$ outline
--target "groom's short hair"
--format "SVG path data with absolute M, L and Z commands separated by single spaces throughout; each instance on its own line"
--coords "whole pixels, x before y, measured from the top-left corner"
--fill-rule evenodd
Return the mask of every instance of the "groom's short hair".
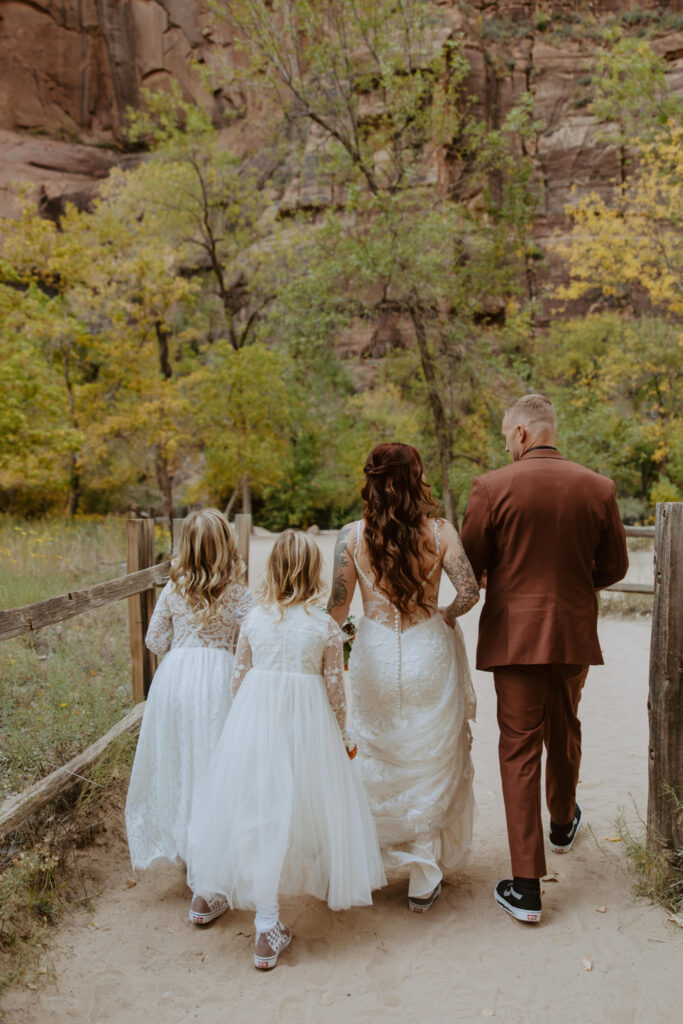
M 514 402 L 506 409 L 505 417 L 509 419 L 520 418 L 529 426 L 550 428 L 555 432 L 556 426 L 556 416 L 553 403 L 543 395 L 537 394 L 526 394 Z

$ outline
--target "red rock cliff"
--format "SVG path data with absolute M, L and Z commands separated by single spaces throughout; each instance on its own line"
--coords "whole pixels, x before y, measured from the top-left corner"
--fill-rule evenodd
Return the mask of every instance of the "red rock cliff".
M 35 182 L 47 214 L 57 213 L 66 198 L 80 204 L 88 203 L 113 164 L 135 159 L 121 148 L 126 108 L 139 105 L 141 89 L 177 80 L 186 96 L 216 112 L 232 99 L 224 94 L 208 95 L 191 63 L 230 60 L 230 42 L 214 36 L 202 11 L 201 0 L 5 0 L 0 7 L 0 216 L 12 211 L 12 182 L 26 180 Z M 544 126 L 537 150 L 541 206 L 535 232 L 542 247 L 567 227 L 563 210 L 572 188 L 607 190 L 617 170 L 615 149 L 600 139 L 587 108 L 586 80 L 594 50 L 589 31 L 590 19 L 628 13 L 634 5 L 603 0 L 593 3 L 516 3 L 511 0 L 465 4 L 452 0 L 436 0 L 448 30 L 464 32 L 471 67 L 470 88 L 489 124 L 496 124 L 526 89 L 533 93 L 535 113 Z M 666 58 L 671 89 L 683 93 L 683 19 L 675 17 L 675 9 L 683 10 L 680 0 L 655 22 L 654 49 Z M 307 202 L 307 182 L 295 181 L 287 187 L 287 203 Z M 640 3 L 639 11 L 655 10 L 655 3 Z M 550 264 L 551 278 L 561 272 Z

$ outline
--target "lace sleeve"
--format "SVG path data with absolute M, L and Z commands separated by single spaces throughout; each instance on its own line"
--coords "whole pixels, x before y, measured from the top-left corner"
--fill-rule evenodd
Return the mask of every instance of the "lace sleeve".
M 328 621 L 328 634 L 323 656 L 323 673 L 328 699 L 341 731 L 345 730 L 346 716 L 346 700 L 344 686 L 343 641 L 341 630 L 331 618 Z
M 236 695 L 247 673 L 252 667 L 252 651 L 245 628 L 242 628 L 237 646 L 233 667 L 232 682 L 231 686 L 233 699 Z
M 443 568 L 456 590 L 456 597 L 444 612 L 444 619 L 453 626 L 457 617 L 463 614 L 476 604 L 479 599 L 479 587 L 474 572 L 466 554 L 461 540 L 456 531 L 450 524 L 444 523 L 442 528 Z
M 240 628 L 254 605 L 254 598 L 250 590 L 241 584 L 235 584 L 230 587 L 222 604 L 221 616 L 226 638 L 228 642 L 229 649 L 234 649 L 237 641 Z
M 145 639 L 146 646 L 157 655 L 162 656 L 169 650 L 173 637 L 173 629 L 171 613 L 168 598 L 168 593 L 171 585 L 169 581 L 164 587 L 157 601 L 150 621 Z
M 235 602 L 233 610 L 233 614 L 237 625 L 241 626 L 247 616 L 254 606 L 254 598 L 252 593 L 246 586 L 240 586 L 238 595 Z

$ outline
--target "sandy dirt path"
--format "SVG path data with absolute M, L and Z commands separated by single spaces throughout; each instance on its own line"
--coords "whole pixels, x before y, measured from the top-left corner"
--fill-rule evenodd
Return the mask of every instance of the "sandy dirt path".
M 102 885 L 92 911 L 70 912 L 56 932 L 53 945 L 55 978 L 38 991 L 16 988 L 3 999 L 5 1024 L 192 1024 L 271 1024 L 384 1024 L 413 1021 L 437 1024 L 493 1018 L 507 1024 L 566 1024 L 673 1024 L 683 1018 L 683 932 L 668 921 L 665 911 L 631 899 L 629 881 L 621 871 L 621 844 L 605 841 L 615 836 L 615 820 L 621 808 L 634 820 L 633 801 L 644 811 L 647 791 L 647 697 L 650 620 L 606 618 L 599 626 L 607 667 L 591 669 L 581 706 L 584 729 L 584 755 L 579 795 L 588 823 L 570 855 L 547 855 L 557 880 L 544 882 L 543 923 L 537 927 L 518 924 L 493 905 L 492 889 L 509 867 L 498 767 L 494 692 L 490 674 L 475 673 L 479 707 L 474 733 L 475 788 L 478 810 L 471 860 L 428 915 L 414 915 L 406 909 L 406 883 L 397 880 L 376 895 L 374 907 L 334 914 L 313 898 L 285 902 L 281 916 L 294 927 L 295 941 L 272 973 L 261 976 L 252 967 L 253 924 L 250 913 L 230 912 L 206 929 L 195 928 L 187 921 L 188 895 L 181 868 L 166 867 L 139 874 L 134 888 L 121 825 L 115 822 L 95 848 L 80 853 L 83 870 Z M 462 622 L 470 655 L 474 655 L 478 614 L 475 608 Z M 255 538 L 252 564 L 256 575 L 271 544 L 264 536 Z M 320 535 L 327 564 L 331 559 L 334 536 Z

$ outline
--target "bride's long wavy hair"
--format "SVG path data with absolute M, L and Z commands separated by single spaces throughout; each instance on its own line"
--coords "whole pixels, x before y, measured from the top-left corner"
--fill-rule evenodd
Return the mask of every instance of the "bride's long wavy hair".
M 378 586 L 403 614 L 407 614 L 417 606 L 427 612 L 431 611 L 425 602 L 425 586 L 418 567 L 425 564 L 425 555 L 436 555 L 435 549 L 422 534 L 423 517 L 434 518 L 440 510 L 432 496 L 430 486 L 424 481 L 424 468 L 419 452 L 412 446 L 399 443 L 384 443 L 375 447 L 368 455 L 364 469 L 366 479 L 361 493 L 363 500 L 364 534 L 371 566 Z

